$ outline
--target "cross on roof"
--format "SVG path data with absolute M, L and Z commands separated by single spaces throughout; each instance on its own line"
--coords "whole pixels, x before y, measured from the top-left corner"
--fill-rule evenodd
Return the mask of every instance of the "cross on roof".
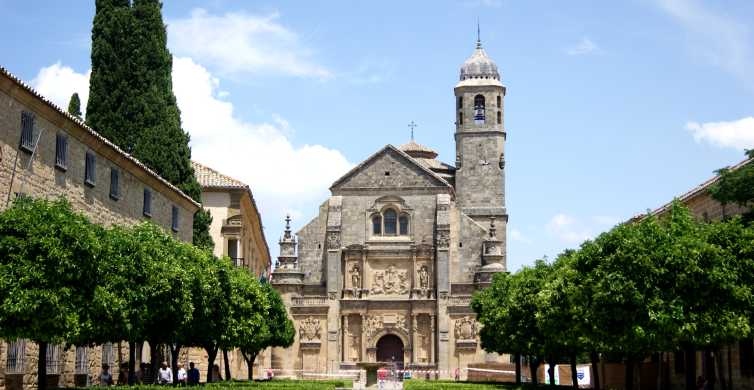
M 412 120 L 408 125 L 409 129 L 410 127 L 411 135 L 411 139 L 413 142 L 414 138 L 414 130 L 418 125 Z

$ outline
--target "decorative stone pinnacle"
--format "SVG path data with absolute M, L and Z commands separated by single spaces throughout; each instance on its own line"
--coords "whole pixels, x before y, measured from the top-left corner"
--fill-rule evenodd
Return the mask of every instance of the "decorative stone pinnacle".
M 491 218 L 490 216 L 490 224 L 489 233 L 490 239 L 496 239 L 496 235 L 495 218 L 493 215 Z
M 479 20 L 477 20 L 477 38 L 476 47 L 477 49 L 481 49 L 482 47 L 480 37 L 480 27 Z
M 291 237 L 291 231 L 290 226 L 291 218 L 289 214 L 287 214 L 285 219 L 286 223 L 286 225 L 284 235 L 284 239 L 290 239 Z

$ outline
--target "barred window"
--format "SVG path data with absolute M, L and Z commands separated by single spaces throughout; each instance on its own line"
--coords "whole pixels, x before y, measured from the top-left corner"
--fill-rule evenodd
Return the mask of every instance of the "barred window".
M 56 136 L 56 144 L 55 165 L 56 167 L 65 171 L 67 168 L 67 160 L 68 142 L 68 138 L 65 134 L 59 133 Z
M 34 146 L 34 142 L 33 138 L 35 117 L 33 113 L 25 111 L 21 112 L 21 130 L 20 149 L 26 151 L 30 153 L 33 152 Z
M 62 368 L 61 353 L 62 347 L 58 344 L 47 344 L 46 356 L 47 374 L 50 375 L 57 375 L 61 374 Z
M 176 233 L 179 229 L 179 211 L 177 206 L 172 206 L 172 230 Z
M 376 215 L 372 218 L 373 230 L 373 234 L 376 235 L 381 235 L 382 231 L 381 226 L 382 228 L 382 219 L 381 215 Z
M 92 186 L 94 186 L 96 182 L 96 156 L 91 152 L 87 150 L 85 158 L 85 184 Z
M 150 190 L 145 188 L 144 190 L 143 199 L 143 215 L 149 217 L 151 217 L 151 201 L 152 199 Z
M 409 224 L 407 215 L 403 215 L 399 217 L 399 234 L 402 235 L 408 235 L 408 230 Z
M 396 235 L 397 230 L 396 227 L 397 213 L 392 209 L 388 209 L 383 213 L 384 223 L 384 235 Z
M 110 198 L 116 200 L 120 199 L 119 176 L 119 170 L 115 168 L 111 168 L 110 192 Z
M 102 345 L 102 365 L 106 364 L 111 368 L 114 366 L 115 358 L 113 348 L 113 343 L 109 342 Z
M 26 340 L 22 339 L 18 339 L 7 343 L 7 349 L 6 372 L 8 374 L 19 374 L 24 373 L 25 351 L 25 344 Z
M 88 374 L 89 363 L 88 360 L 88 347 L 84 346 L 76 346 L 75 361 L 75 375 L 81 375 Z

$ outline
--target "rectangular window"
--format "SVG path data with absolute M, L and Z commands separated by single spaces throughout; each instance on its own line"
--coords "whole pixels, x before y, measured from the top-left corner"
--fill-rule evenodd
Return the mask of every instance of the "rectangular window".
M 102 345 L 102 365 L 108 364 L 108 367 L 112 368 L 115 360 L 114 358 L 113 345 L 111 342 L 109 342 Z
M 75 375 L 83 375 L 88 374 L 88 368 L 89 364 L 88 359 L 88 349 L 85 345 L 76 347 L 75 364 Z
M 179 229 L 179 211 L 177 206 L 172 206 L 172 230 L 176 233 Z
M 58 168 L 64 171 L 67 170 L 67 158 L 68 142 L 68 138 L 65 134 L 59 133 L 56 136 L 56 145 L 55 164 L 56 168 Z
M 6 372 L 8 374 L 20 374 L 24 373 L 25 349 L 25 339 L 18 339 L 7 343 L 7 349 Z
M 144 190 L 143 199 L 143 215 L 149 217 L 151 217 L 151 201 L 152 199 L 150 190 L 145 188 Z
M 62 364 L 61 359 L 61 346 L 58 344 L 47 344 L 46 356 L 47 374 L 50 375 L 58 375 L 62 372 L 61 368 Z
M 33 113 L 25 111 L 21 112 L 21 130 L 20 149 L 30 153 L 32 153 L 34 149 L 34 138 L 33 140 L 34 132 L 34 125 L 35 117 Z
M 752 375 L 754 362 L 754 340 L 750 339 L 744 339 L 739 341 L 739 364 L 742 376 L 750 377 Z
M 232 261 L 235 266 L 240 266 L 241 262 L 239 258 L 238 249 L 238 244 L 240 242 L 236 239 L 229 239 L 228 242 L 228 256 Z
M 120 200 L 119 175 L 119 170 L 115 168 L 111 168 L 110 192 L 110 197 L 114 200 Z
M 87 150 L 85 158 L 85 184 L 90 186 L 94 186 L 96 182 L 96 157 L 93 152 Z

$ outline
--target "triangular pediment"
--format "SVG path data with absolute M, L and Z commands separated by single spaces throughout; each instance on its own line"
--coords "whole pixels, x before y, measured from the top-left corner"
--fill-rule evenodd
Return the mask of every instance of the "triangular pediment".
M 331 190 L 346 189 L 410 189 L 433 188 L 445 188 L 452 189 L 451 185 L 445 180 L 403 152 L 391 145 L 387 145 L 355 167 L 334 183 L 330 188 Z

